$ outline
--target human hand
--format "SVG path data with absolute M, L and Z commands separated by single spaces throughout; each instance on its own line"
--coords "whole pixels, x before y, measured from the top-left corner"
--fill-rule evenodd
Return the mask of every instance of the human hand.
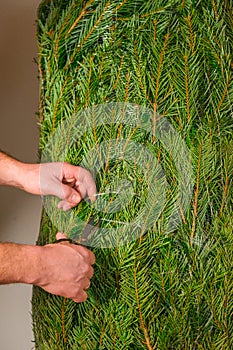
M 55 244 L 49 244 L 41 247 L 41 253 L 40 257 L 41 263 L 39 277 L 32 283 L 39 286 L 48 292 L 57 295 L 69 298 L 76 302 L 83 302 L 88 298 L 86 291 L 90 286 L 90 279 L 92 278 L 94 271 L 92 266 L 95 262 L 95 257 L 93 253 L 83 246 L 71 244 L 67 242 L 63 242 Z M 57 233 L 56 240 L 68 237 L 62 233 Z
M 26 191 L 34 194 L 49 195 L 54 195 L 61 199 L 61 200 L 57 206 L 65 211 L 77 205 L 81 200 L 87 196 L 91 199 L 95 201 L 96 186 L 91 173 L 87 170 L 79 166 L 74 166 L 65 162 L 53 162 L 55 163 L 30 164 L 24 165 L 24 172 L 21 182 L 24 182 L 23 187 Z
M 37 164 L 31 164 L 23 163 L 8 156 L 0 151 L 0 185 L 8 185 L 20 188 L 25 191 L 33 194 L 48 195 L 53 195 L 59 197 L 61 200 L 58 206 L 64 210 L 67 210 L 75 206 L 86 196 L 90 197 L 91 200 L 95 200 L 96 186 L 91 173 L 87 170 L 79 166 L 74 166 L 65 162 L 57 162 Z

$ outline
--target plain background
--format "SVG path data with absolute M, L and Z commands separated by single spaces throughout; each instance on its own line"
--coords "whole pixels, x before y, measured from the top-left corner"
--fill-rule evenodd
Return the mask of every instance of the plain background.
M 40 0 L 0 0 L 0 149 L 25 162 L 37 162 L 38 138 L 37 115 L 39 100 L 39 89 L 37 65 L 34 61 L 37 55 L 36 32 L 36 13 Z M 17 284 L 5 286 L 0 286 L 0 350 L 29 350 L 33 348 L 33 339 L 31 315 L 31 286 Z M 11 241 L 19 243 L 35 244 L 39 230 L 41 210 L 41 199 L 16 189 L 0 187 L 0 241 Z

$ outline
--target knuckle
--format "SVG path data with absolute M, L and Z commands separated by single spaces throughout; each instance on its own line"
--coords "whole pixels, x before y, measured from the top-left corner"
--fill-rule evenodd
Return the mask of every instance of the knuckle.
M 71 297 L 71 299 L 78 303 L 80 303 L 86 301 L 88 297 L 87 293 L 83 291 L 83 292 L 78 294 L 73 297 Z
M 86 292 L 84 290 L 81 296 L 81 301 L 83 302 L 87 300 L 88 296 Z
M 94 274 L 94 271 L 93 267 L 90 266 L 89 273 L 89 278 L 92 278 Z
M 95 256 L 93 252 L 90 252 L 90 256 L 91 264 L 94 264 L 95 262 Z
M 85 259 L 90 259 L 90 251 L 86 248 L 82 246 L 79 246 L 80 255 L 81 253 L 82 255 Z
M 79 286 L 74 286 L 73 288 L 69 290 L 69 298 L 73 299 L 76 298 L 80 297 L 81 294 L 82 296 L 82 288 Z
M 84 292 L 80 295 L 79 300 L 79 302 L 82 303 L 87 300 L 88 295 L 86 294 L 88 293 Z
M 82 267 L 83 273 L 86 275 L 90 273 L 91 266 L 89 264 L 85 263 L 84 263 Z

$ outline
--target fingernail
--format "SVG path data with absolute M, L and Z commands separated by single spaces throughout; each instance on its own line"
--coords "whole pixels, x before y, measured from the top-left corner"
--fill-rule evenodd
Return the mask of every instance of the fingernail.
M 71 201 L 74 203 L 79 202 L 80 198 L 80 196 L 76 194 L 73 194 L 71 198 Z

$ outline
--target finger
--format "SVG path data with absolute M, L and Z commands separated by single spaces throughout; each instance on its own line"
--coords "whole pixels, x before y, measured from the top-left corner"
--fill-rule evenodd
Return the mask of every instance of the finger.
M 63 209 L 61 210 L 66 211 L 72 208 L 74 205 L 71 205 L 73 204 L 66 202 L 68 201 L 63 200 L 59 202 L 57 207 L 59 208 L 57 209 Z
M 81 167 L 77 167 L 78 171 L 78 175 L 75 186 L 78 190 L 82 197 L 83 198 L 85 198 L 87 196 L 91 199 L 95 200 L 96 199 L 94 195 L 97 193 L 96 185 L 92 175 L 89 171 Z
M 92 266 L 90 265 L 85 265 L 84 267 L 83 265 L 82 272 L 85 277 L 83 278 L 87 281 L 85 283 L 85 281 L 82 283 L 84 287 L 89 283 L 91 278 L 92 278 L 94 274 L 94 270 Z
M 82 284 L 82 288 L 81 286 L 82 290 L 86 291 L 87 289 L 88 291 L 89 286 L 90 288 L 91 283 L 89 278 L 85 277 L 84 279 L 83 277 Z
M 80 303 L 86 301 L 86 300 L 88 297 L 87 293 L 85 291 L 81 291 L 77 297 L 75 298 L 73 298 L 71 299 L 77 303 Z
M 66 239 L 67 237 L 68 236 L 63 233 L 59 232 L 56 234 L 56 240 L 62 239 Z
M 82 289 L 85 291 L 89 289 L 91 284 L 90 280 L 89 279 L 88 282 L 84 288 Z
M 91 180 L 86 180 L 85 182 L 81 182 L 77 181 L 75 185 L 75 187 L 80 194 L 82 198 L 88 197 L 92 200 L 96 200 L 96 196 L 95 196 L 97 192 L 96 186 L 94 182 L 91 177 Z
M 76 206 L 79 203 L 72 203 L 65 200 L 63 200 L 59 202 L 57 206 L 59 208 L 57 209 L 62 209 L 63 211 L 67 211 L 72 208 Z
M 91 265 L 95 264 L 95 260 L 96 262 L 95 257 L 95 256 L 93 252 L 91 251 L 89 251 L 90 259 L 90 263 Z
M 87 194 L 88 198 L 93 202 L 94 201 L 96 201 L 96 197 L 97 189 L 95 183 L 93 185 L 92 183 L 90 187 L 88 187 Z
M 68 202 L 62 201 L 60 202 L 59 202 L 57 207 L 59 208 L 57 209 L 62 209 L 64 212 L 67 211 L 73 207 L 67 203 Z
M 90 280 L 92 278 L 94 274 L 94 270 L 92 266 L 90 266 L 89 271 L 87 275 L 87 276 Z
M 79 192 L 72 188 L 68 185 L 62 184 L 63 195 L 62 199 L 69 203 L 70 204 L 74 206 L 78 204 L 82 199 L 82 195 Z

